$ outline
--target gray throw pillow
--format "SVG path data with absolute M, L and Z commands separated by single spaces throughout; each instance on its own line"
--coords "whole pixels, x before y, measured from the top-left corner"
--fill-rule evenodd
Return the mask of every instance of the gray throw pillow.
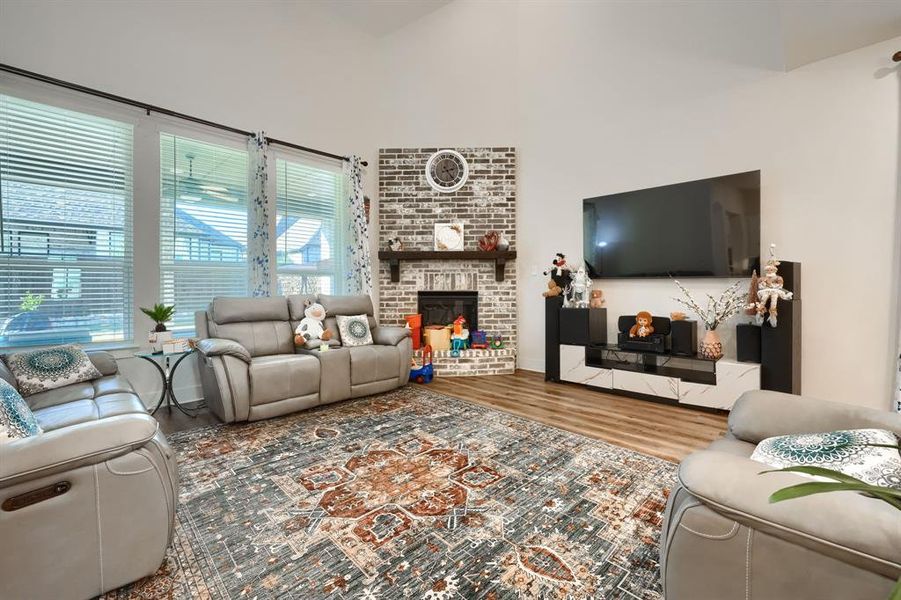
M 65 345 L 44 349 L 17 352 L 6 356 L 5 361 L 16 380 L 21 394 L 27 396 L 73 384 L 100 378 L 102 375 L 82 349 L 74 345 Z
M 339 315 L 336 317 L 342 345 L 348 347 L 368 345 L 373 345 L 373 340 L 367 314 L 350 316 Z

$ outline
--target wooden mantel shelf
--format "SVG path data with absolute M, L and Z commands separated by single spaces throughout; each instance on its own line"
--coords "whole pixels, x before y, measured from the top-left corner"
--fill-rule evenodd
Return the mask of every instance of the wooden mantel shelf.
M 407 260 L 491 260 L 495 262 L 495 281 L 503 281 L 506 261 L 516 258 L 516 250 L 498 251 L 483 251 L 479 250 L 457 251 L 421 251 L 417 250 L 405 251 L 390 251 L 385 250 L 377 252 L 379 259 L 389 261 L 392 282 L 400 282 L 400 262 Z

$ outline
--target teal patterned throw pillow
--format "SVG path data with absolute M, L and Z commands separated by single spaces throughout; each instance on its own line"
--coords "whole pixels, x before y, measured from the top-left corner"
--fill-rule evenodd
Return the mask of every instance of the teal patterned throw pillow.
M 876 447 L 865 444 L 898 445 L 898 439 L 891 431 L 877 429 L 859 429 L 810 434 L 797 434 L 773 437 L 762 440 L 753 453 L 750 459 L 779 468 L 794 466 L 815 466 L 840 472 L 873 485 L 901 489 L 901 456 L 897 448 Z
M 26 397 L 45 391 L 98 378 L 102 376 L 86 354 L 80 347 L 73 345 L 66 345 L 44 349 L 19 352 L 6 356 L 5 361 L 9 369 L 15 377 L 21 394 Z
M 37 435 L 43 433 L 32 412 L 19 393 L 14 387 L 4 380 L 0 378 L 0 443 L 11 438 L 23 438 Z
M 374 344 L 367 315 L 348 316 L 339 315 L 336 317 L 342 345 L 348 347 L 368 345 Z

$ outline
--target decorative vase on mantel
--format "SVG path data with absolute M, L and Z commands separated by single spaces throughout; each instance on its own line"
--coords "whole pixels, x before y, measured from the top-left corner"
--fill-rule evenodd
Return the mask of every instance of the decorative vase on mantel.
M 715 329 L 707 329 L 699 347 L 699 352 L 702 358 L 713 360 L 720 360 L 723 356 L 723 346 L 719 335 Z

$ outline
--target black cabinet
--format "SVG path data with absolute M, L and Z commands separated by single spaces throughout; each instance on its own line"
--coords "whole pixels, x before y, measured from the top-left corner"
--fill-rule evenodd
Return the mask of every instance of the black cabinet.
M 558 296 L 545 298 L 545 380 L 554 381 L 559 381 L 560 375 L 560 340 L 559 336 L 560 322 L 559 315 L 563 302 L 563 298 Z
M 802 300 L 779 302 L 777 327 L 771 327 L 767 321 L 761 327 L 761 389 L 771 390 L 795 394 L 801 394 L 801 318 Z
M 606 328 L 607 314 L 606 308 L 561 308 L 559 312 L 559 344 L 587 346 L 594 344 L 604 344 L 608 341 Z
M 780 261 L 778 274 L 783 277 L 785 289 L 793 293 L 792 301 L 778 301 L 778 312 L 777 327 L 772 327 L 767 320 L 761 327 L 760 335 L 761 371 L 761 389 L 771 390 L 801 395 L 801 328 L 802 310 L 801 287 L 801 264 L 793 261 Z

